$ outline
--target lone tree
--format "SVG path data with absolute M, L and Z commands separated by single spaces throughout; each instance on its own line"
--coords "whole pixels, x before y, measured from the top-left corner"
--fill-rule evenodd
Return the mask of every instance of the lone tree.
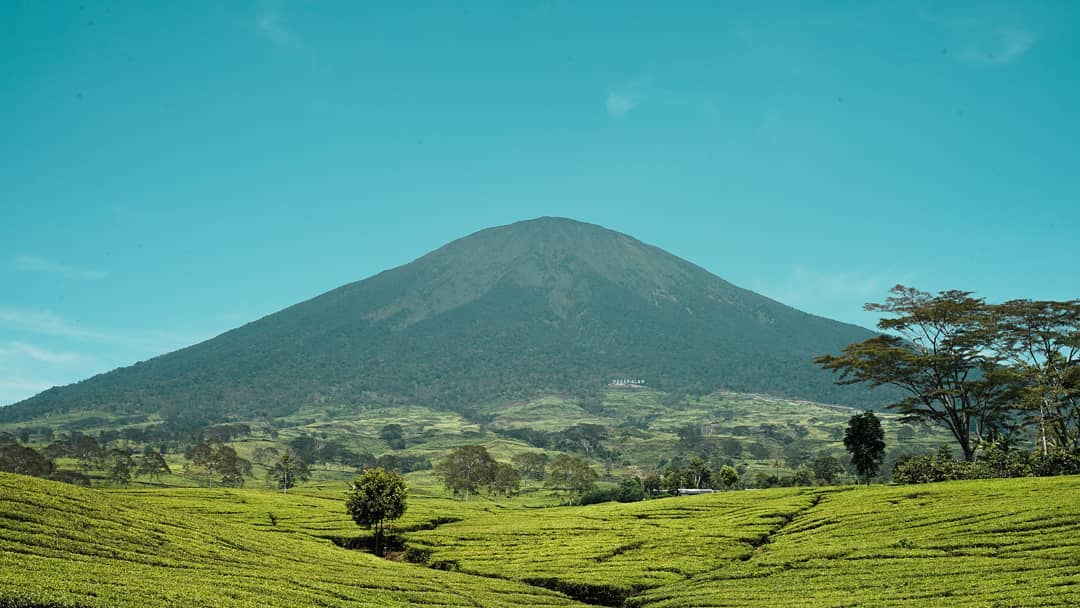
M 839 374 L 838 384 L 868 383 L 872 386 L 891 385 L 904 389 L 910 396 L 888 407 L 904 414 L 906 420 L 925 420 L 946 426 L 957 440 L 966 460 L 972 460 L 977 446 L 974 441 L 1002 420 L 1015 385 L 1012 375 L 1006 372 L 989 348 L 994 336 L 991 309 L 983 300 L 963 291 L 943 291 L 936 296 L 898 284 L 884 304 L 866 304 L 865 310 L 895 315 L 878 321 L 878 328 L 898 335 L 881 335 L 844 347 L 841 356 L 823 355 L 813 360 L 823 368 Z
M 385 522 L 399 519 L 405 513 L 408 491 L 403 476 L 394 471 L 389 471 L 379 468 L 372 468 L 355 477 L 350 484 L 346 497 L 346 509 L 356 524 L 374 530 L 375 553 L 382 556 Z
M 288 489 L 294 487 L 297 481 L 306 481 L 309 477 L 309 471 L 307 465 L 297 457 L 293 450 L 287 448 L 280 455 L 269 472 L 278 487 L 282 489 L 283 493 L 287 493 Z
M 479 487 L 490 484 L 494 479 L 496 468 L 496 462 L 490 455 L 484 447 L 476 445 L 458 447 L 443 459 L 437 467 L 437 472 L 443 480 L 446 487 L 455 493 L 462 492 L 467 503 L 471 493 L 476 491 Z
M 844 440 L 845 447 L 851 454 L 852 463 L 869 486 L 871 476 L 875 475 L 883 462 L 885 449 L 884 434 L 878 419 L 871 411 L 865 411 L 862 415 L 853 415 L 849 421 Z

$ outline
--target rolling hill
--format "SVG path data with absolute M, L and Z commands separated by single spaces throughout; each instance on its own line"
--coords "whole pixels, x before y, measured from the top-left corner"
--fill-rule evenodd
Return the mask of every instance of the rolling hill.
M 52 389 L 0 411 L 0 421 L 13 422 L 76 409 L 98 409 L 118 414 L 153 415 L 184 422 L 210 422 L 233 417 L 277 417 L 311 404 L 326 403 L 356 407 L 408 403 L 464 412 L 480 404 L 550 393 L 592 395 L 614 378 L 636 378 L 661 391 L 705 394 L 717 389 L 760 393 L 856 406 L 878 406 L 893 400 L 889 390 L 835 386 L 832 375 L 815 368 L 810 358 L 872 336 L 870 330 L 807 314 L 730 283 L 693 264 L 621 233 L 568 219 L 542 218 L 484 230 L 450 243 L 410 263 L 336 289 L 193 346 L 71 385 Z

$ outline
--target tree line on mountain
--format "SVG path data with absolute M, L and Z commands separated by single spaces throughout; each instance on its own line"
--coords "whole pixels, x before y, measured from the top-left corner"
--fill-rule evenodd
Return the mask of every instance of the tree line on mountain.
M 866 304 L 866 310 L 886 314 L 877 327 L 887 333 L 845 347 L 840 355 L 821 355 L 814 360 L 818 365 L 839 375 L 839 384 L 890 385 L 904 391 L 907 397 L 888 406 L 910 420 L 922 421 L 949 429 L 966 463 L 988 458 L 1007 459 L 1026 438 L 1032 438 L 1036 452 L 1023 458 L 1013 453 L 1014 464 L 977 468 L 963 465 L 974 472 L 1073 471 L 1069 463 L 1080 458 L 1080 300 L 1064 301 L 1015 300 L 993 305 L 969 292 L 950 290 L 932 294 L 898 284 L 884 303 Z

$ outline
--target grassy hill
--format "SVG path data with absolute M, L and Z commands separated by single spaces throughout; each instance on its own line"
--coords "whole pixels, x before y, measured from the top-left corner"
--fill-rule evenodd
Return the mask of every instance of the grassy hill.
M 356 409 L 377 405 L 415 404 L 442 410 L 465 411 L 493 401 L 529 399 L 548 392 L 590 396 L 614 378 L 639 378 L 660 391 L 707 394 L 719 389 L 761 393 L 857 406 L 886 404 L 896 396 L 887 389 L 835 385 L 833 376 L 810 363 L 813 357 L 873 336 L 869 330 L 804 313 L 729 283 L 699 267 L 628 236 L 593 225 L 557 218 L 545 218 L 484 230 L 444 246 L 408 264 L 334 290 L 188 348 L 44 393 L 0 410 L 0 421 L 24 421 L 74 410 L 101 410 L 124 416 L 157 416 L 179 427 L 234 418 L 278 417 L 306 407 L 328 404 Z
M 264 496 L 256 492 L 190 494 L 173 492 L 177 505 L 84 489 L 25 477 L 0 473 L 0 607 L 9 608 L 175 606 L 179 607 L 266 606 L 570 606 L 576 603 L 547 590 L 518 583 L 480 578 L 387 561 L 365 553 L 342 549 L 314 534 L 325 533 L 309 521 L 305 531 L 270 524 L 268 508 L 257 523 L 195 513 L 183 507 L 194 502 L 213 504 L 226 496 L 242 502 Z M 318 513 L 313 522 L 345 518 L 339 501 L 322 500 L 304 503 Z M 262 501 L 259 508 L 280 506 L 284 520 L 295 508 L 296 497 L 293 502 Z
M 399 529 L 412 559 L 459 570 L 452 572 L 381 559 L 330 543 L 367 535 L 344 515 L 341 486 L 286 495 L 259 490 L 172 489 L 112 491 L 86 490 L 20 476 L 0 475 L 0 606 L 113 606 L 576 605 L 568 593 L 592 605 L 671 606 L 1072 606 L 1080 601 L 1080 477 L 957 482 L 903 487 L 857 487 L 764 490 L 571 508 L 529 508 L 520 500 L 456 502 L 420 486 Z

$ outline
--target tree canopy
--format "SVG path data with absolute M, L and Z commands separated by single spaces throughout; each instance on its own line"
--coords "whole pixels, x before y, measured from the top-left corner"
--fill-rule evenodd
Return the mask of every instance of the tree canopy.
M 972 439 L 1003 419 L 1004 407 L 1011 385 L 996 359 L 984 349 L 990 338 L 987 327 L 989 314 L 984 301 L 964 291 L 945 291 L 936 296 L 911 288 L 898 285 L 891 290 L 892 295 L 882 304 L 866 304 L 865 310 L 895 315 L 878 321 L 878 328 L 893 334 L 878 336 L 844 347 L 841 356 L 823 355 L 813 360 L 824 368 L 839 373 L 839 384 L 868 383 L 874 386 L 893 385 L 906 391 L 910 396 L 888 406 L 901 412 L 909 419 L 923 419 L 944 425 L 955 437 L 966 459 L 972 459 L 976 447 Z
M 381 555 L 385 523 L 399 518 L 406 512 L 408 490 L 403 476 L 396 472 L 372 467 L 353 479 L 346 496 L 346 509 L 354 521 L 358 525 L 374 530 L 375 538 L 375 552 Z
M 879 419 L 870 411 L 866 411 L 862 414 L 851 416 L 844 440 L 844 445 L 851 455 L 852 463 L 868 484 L 883 463 L 885 450 L 884 435 Z
M 583 495 L 591 489 L 598 477 L 597 473 L 591 468 L 587 462 L 580 457 L 562 454 L 556 457 L 551 464 L 548 479 L 549 485 L 554 489 L 563 491 L 566 495 L 569 504 L 573 505 L 575 497 Z
M 456 493 L 463 493 L 465 501 L 469 500 L 470 494 L 482 486 L 490 484 L 494 479 L 496 471 L 496 461 L 490 455 L 484 447 L 476 445 L 466 445 L 454 450 L 442 460 L 436 468 L 446 487 Z

